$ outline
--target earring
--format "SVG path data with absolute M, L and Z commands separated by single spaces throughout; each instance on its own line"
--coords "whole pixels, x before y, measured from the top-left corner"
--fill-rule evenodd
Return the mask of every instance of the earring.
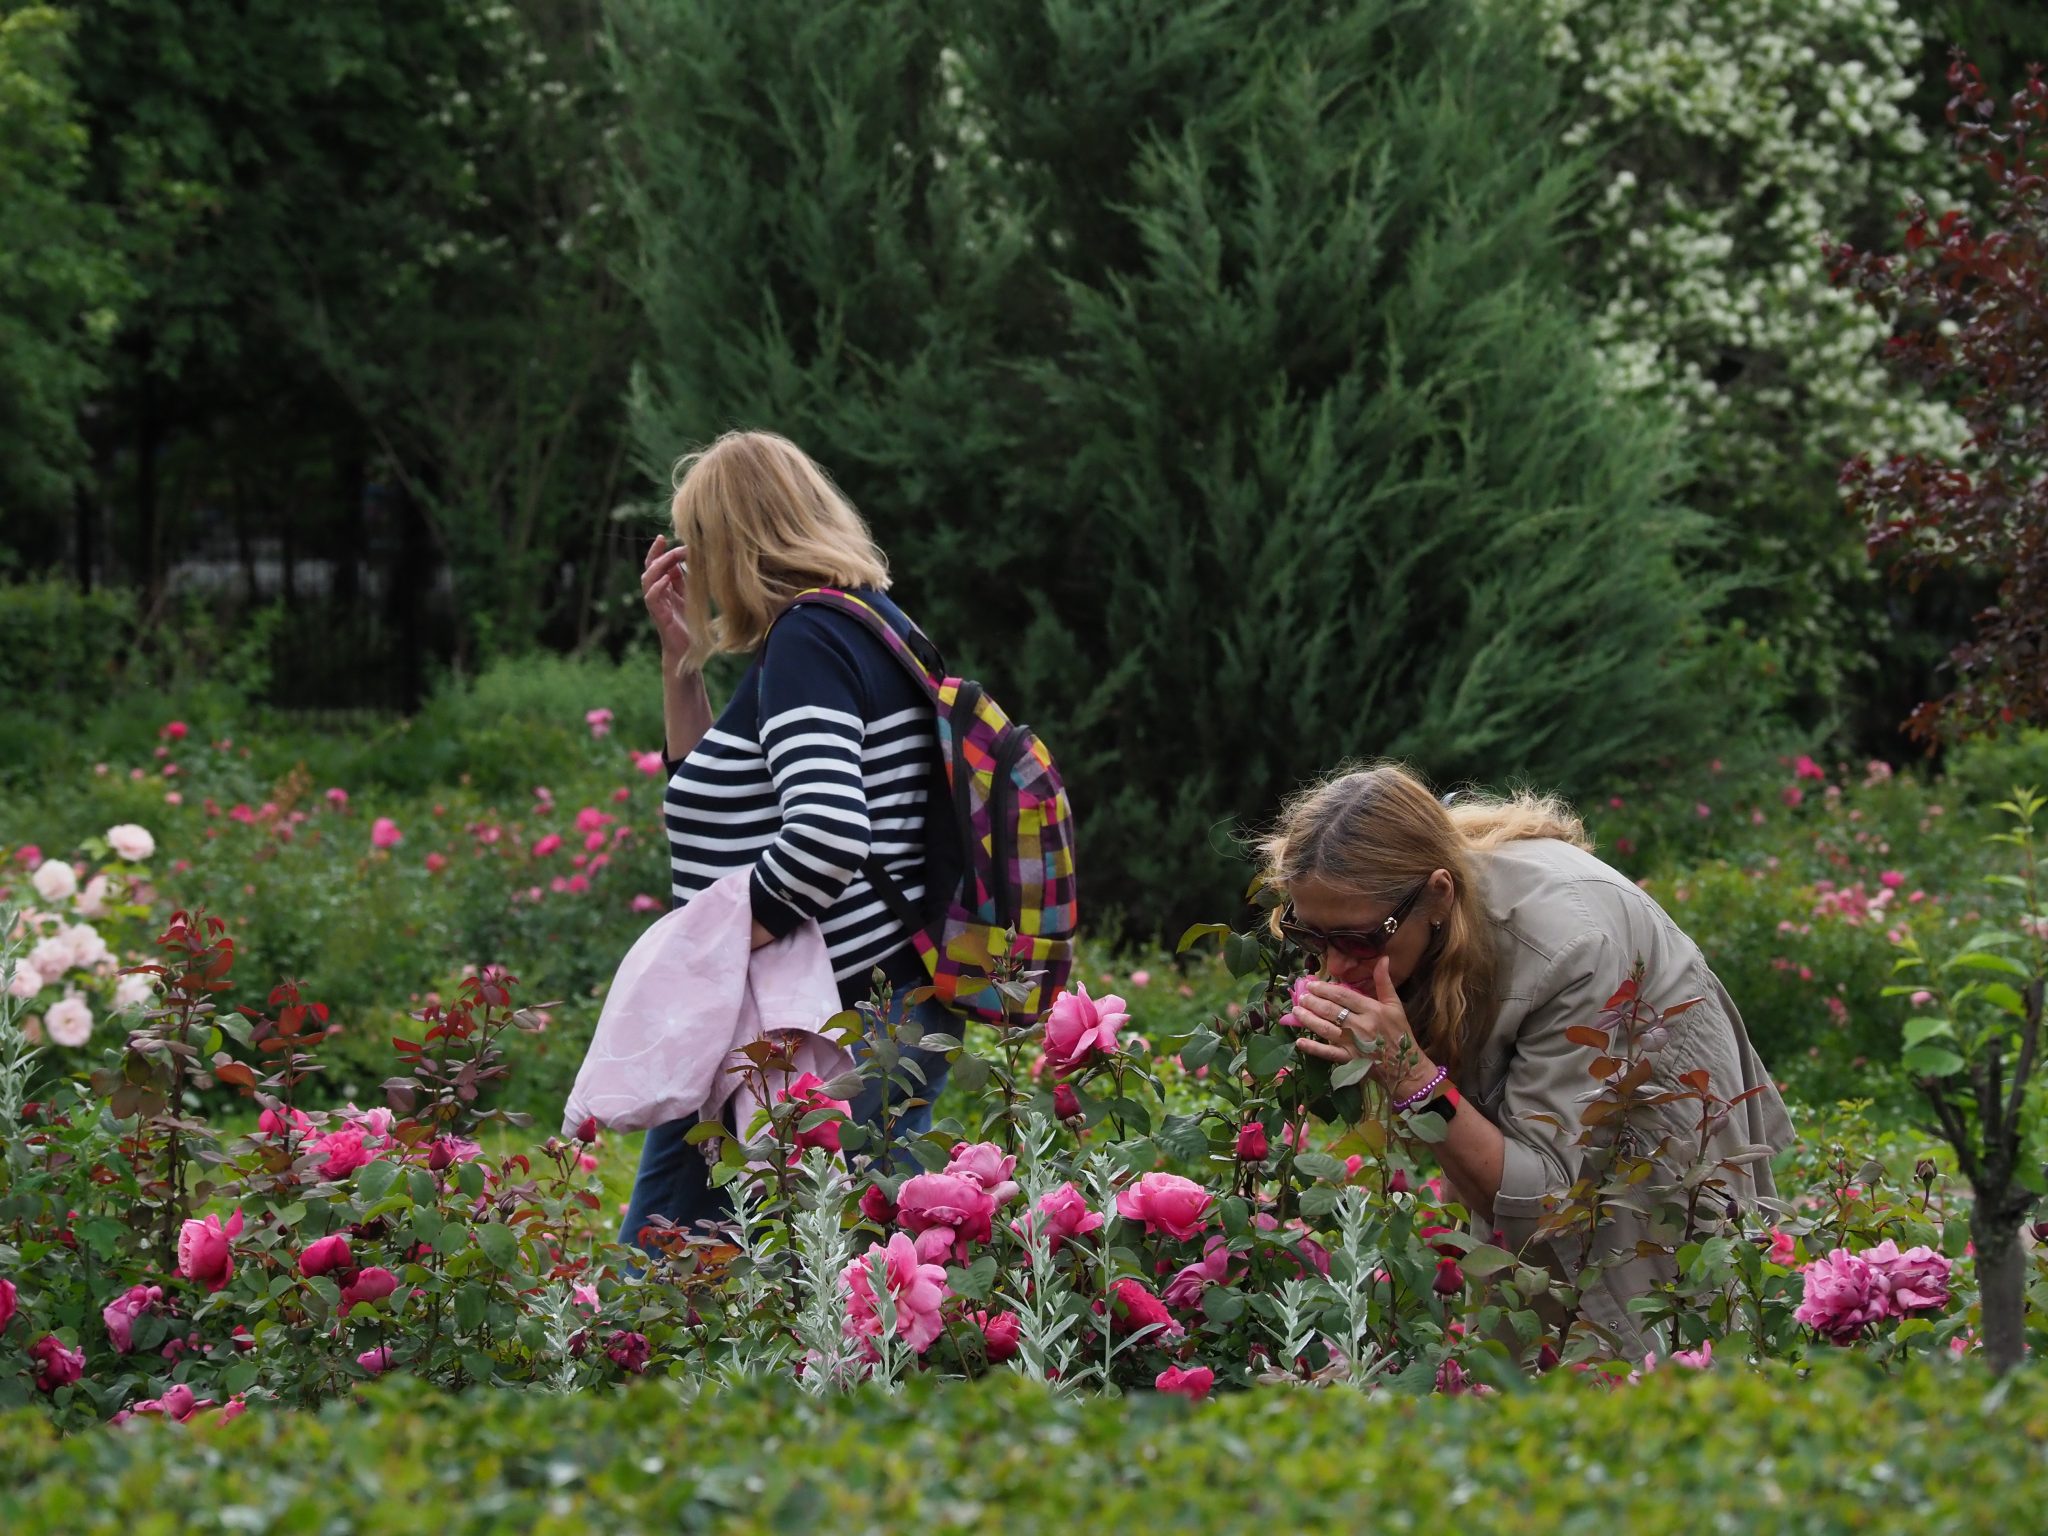
M 1444 922 L 1440 919 L 1433 919 L 1430 924 L 1432 935 L 1440 934 L 1444 927 Z

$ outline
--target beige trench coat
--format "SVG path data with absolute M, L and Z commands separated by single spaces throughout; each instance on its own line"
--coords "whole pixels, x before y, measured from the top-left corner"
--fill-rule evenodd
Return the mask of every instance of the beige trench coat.
M 1692 941 L 1643 890 L 1596 858 L 1560 840 L 1516 842 L 1478 857 L 1482 897 L 1498 939 L 1497 1013 L 1490 1031 L 1469 1050 L 1458 1078 L 1460 1091 L 1502 1130 L 1506 1147 L 1494 1221 L 1509 1247 L 1568 1276 L 1577 1272 L 1583 1247 L 1577 1234 L 1532 1243 L 1541 1218 L 1571 1186 L 1580 1168 L 1581 1114 L 1599 1085 L 1588 1070 L 1598 1051 L 1565 1038 L 1572 1025 L 1592 1026 L 1639 958 L 1644 964 L 1642 999 L 1659 1011 L 1696 997 L 1703 1001 L 1671 1022 L 1668 1042 L 1652 1056 L 1651 1089 L 1677 1089 L 1679 1076 L 1704 1067 L 1713 1093 L 1727 1100 L 1762 1084 L 1763 1091 L 1738 1106 L 1708 1144 L 1714 1158 L 1764 1146 L 1777 1152 L 1795 1139 L 1782 1099 L 1748 1038 L 1740 1013 Z M 1668 1258 L 1653 1256 L 1606 1262 L 1582 1303 L 1583 1314 L 1636 1356 L 1649 1346 L 1625 1306 L 1673 1269 Z M 1697 1155 L 1700 1105 L 1687 1099 L 1636 1117 L 1631 1129 L 1645 1151 L 1669 1133 L 1671 1150 L 1660 1163 L 1659 1179 L 1671 1178 Z M 1639 1240 L 1669 1242 L 1671 1234 L 1653 1232 L 1649 1217 L 1623 1210 L 1604 1220 L 1595 1239 L 1597 1253 L 1635 1254 Z M 1729 1195 L 1746 1206 L 1776 1197 L 1769 1161 L 1763 1158 L 1726 1172 L 1727 1190 L 1713 1202 L 1724 1208 Z

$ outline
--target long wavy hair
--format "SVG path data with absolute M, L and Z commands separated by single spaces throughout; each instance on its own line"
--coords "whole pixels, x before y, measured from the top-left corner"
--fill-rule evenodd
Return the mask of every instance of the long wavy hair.
M 1476 1036 L 1489 1027 L 1496 1003 L 1497 944 L 1487 913 L 1475 855 L 1519 840 L 1555 838 L 1590 852 L 1592 846 L 1580 819 L 1562 799 L 1521 791 L 1502 797 L 1461 791 L 1447 807 L 1415 773 L 1396 762 L 1340 770 L 1290 799 L 1259 845 L 1268 881 L 1283 890 L 1309 877 L 1364 900 L 1392 904 L 1440 867 L 1452 877 L 1454 898 L 1430 957 L 1404 987 L 1403 999 L 1418 1040 L 1434 1060 L 1458 1073 Z
M 698 670 L 711 655 L 757 650 L 777 617 L 797 593 L 818 586 L 888 589 L 889 567 L 861 515 L 820 466 L 789 439 L 765 431 L 733 431 L 677 461 L 671 514 L 677 542 L 687 547 L 690 573 L 684 607 L 693 642 L 683 667 Z

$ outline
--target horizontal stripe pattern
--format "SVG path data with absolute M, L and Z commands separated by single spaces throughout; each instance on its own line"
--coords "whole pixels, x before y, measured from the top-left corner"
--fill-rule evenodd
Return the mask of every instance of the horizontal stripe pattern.
M 933 710 L 882 643 L 847 616 L 806 606 L 778 626 L 768 652 L 770 681 L 764 690 L 759 662 L 749 669 L 713 728 L 672 772 L 664 796 L 674 903 L 680 906 L 721 877 L 751 870 L 759 914 L 762 894 L 800 920 L 818 919 L 838 981 L 849 985 L 906 947 L 909 937 L 862 871 L 871 854 L 878 856 L 914 905 L 923 901 L 929 788 L 937 737 Z

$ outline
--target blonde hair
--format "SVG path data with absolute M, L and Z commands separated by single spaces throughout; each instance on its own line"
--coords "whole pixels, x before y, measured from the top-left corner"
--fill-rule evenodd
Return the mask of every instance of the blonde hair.
M 713 655 L 757 650 L 780 613 L 797 593 L 817 586 L 888 588 L 888 564 L 860 514 L 816 462 L 785 437 L 764 431 L 732 431 L 676 462 L 671 511 L 676 541 L 688 548 L 689 577 L 685 607 L 693 644 L 682 666 L 697 670 Z
M 1590 852 L 1591 846 L 1579 817 L 1560 799 L 1520 790 L 1505 798 L 1461 791 L 1447 807 L 1418 776 L 1401 764 L 1381 763 L 1338 772 L 1288 800 L 1275 827 L 1259 842 L 1267 880 L 1283 890 L 1309 877 L 1371 901 L 1393 904 L 1440 867 L 1451 876 L 1455 896 L 1432 961 L 1406 1000 L 1417 1039 L 1437 1062 L 1458 1073 L 1475 1033 L 1491 1022 L 1497 956 L 1474 855 L 1523 839 L 1556 838 Z

